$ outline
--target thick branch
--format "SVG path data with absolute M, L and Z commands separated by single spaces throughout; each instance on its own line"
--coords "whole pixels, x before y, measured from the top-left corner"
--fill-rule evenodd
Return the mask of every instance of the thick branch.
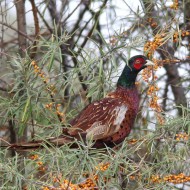
M 27 34 L 26 29 L 26 25 L 25 8 L 25 0 L 15 0 L 15 3 L 17 15 L 17 26 L 19 30 L 20 31 L 24 34 Z M 22 36 L 19 32 L 18 34 L 18 40 L 19 46 L 20 50 L 19 48 L 19 52 L 22 58 L 23 57 L 25 56 L 25 52 L 24 51 L 26 50 L 27 46 L 27 42 L 26 38 L 23 38 L 23 34 Z
M 15 3 L 17 15 L 17 26 L 20 31 L 25 34 L 27 33 L 26 30 L 26 20 L 25 13 L 26 15 L 25 8 L 25 0 L 16 0 L 14 1 Z M 24 38 L 19 32 L 18 35 L 18 40 L 19 48 L 20 48 L 19 50 L 21 57 L 25 58 L 25 51 L 27 47 L 27 42 L 26 38 Z M 23 134 L 22 135 L 18 140 L 18 142 L 27 141 L 27 126 L 24 130 Z M 10 128 L 15 127 L 11 125 L 15 125 L 14 124 L 13 122 L 10 126 Z M 20 97 L 22 93 L 25 93 L 22 91 L 24 90 L 20 91 Z
M 37 45 L 39 37 L 40 30 L 38 17 L 37 14 L 37 8 L 36 8 L 34 0 L 30 0 L 32 6 L 32 10 L 34 19 L 35 31 L 35 40 L 30 50 L 31 51 L 30 53 L 30 57 L 32 60 L 35 56 L 37 52 Z

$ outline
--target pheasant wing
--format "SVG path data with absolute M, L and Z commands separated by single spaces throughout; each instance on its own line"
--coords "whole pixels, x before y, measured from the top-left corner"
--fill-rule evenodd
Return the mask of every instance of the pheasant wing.
M 108 98 L 110 97 L 100 100 L 88 105 L 85 109 L 83 109 L 79 115 L 73 120 L 71 122 L 72 127 L 70 128 L 69 129 L 68 133 L 72 136 L 76 136 L 80 133 L 81 134 L 86 134 L 86 138 L 90 138 L 94 140 L 103 139 L 107 137 L 111 136 L 117 132 L 119 132 L 118 131 L 127 111 L 127 105 L 122 102 L 121 99 L 117 98 Z

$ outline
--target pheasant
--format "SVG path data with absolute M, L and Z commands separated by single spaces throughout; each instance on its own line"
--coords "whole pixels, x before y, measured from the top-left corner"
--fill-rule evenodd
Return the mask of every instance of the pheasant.
M 93 102 L 83 109 L 76 118 L 72 119 L 70 123 L 71 127 L 66 130 L 67 136 L 63 135 L 57 138 L 48 139 L 49 142 L 57 145 L 61 145 L 73 141 L 73 139 L 81 140 L 82 139 L 85 141 L 89 139 L 94 141 L 94 147 L 98 148 L 106 146 L 112 147 L 122 142 L 129 134 L 134 124 L 135 119 L 138 112 L 139 102 L 139 98 L 137 89 L 135 83 L 136 78 L 138 73 L 143 69 L 150 65 L 154 64 L 143 55 L 136 55 L 128 60 L 128 62 L 119 78 L 117 83 L 117 87 L 115 91 L 110 93 L 104 98 L 97 101 Z M 38 141 L 19 145 L 12 145 L 12 147 L 18 148 L 22 148 L 39 147 L 42 141 Z

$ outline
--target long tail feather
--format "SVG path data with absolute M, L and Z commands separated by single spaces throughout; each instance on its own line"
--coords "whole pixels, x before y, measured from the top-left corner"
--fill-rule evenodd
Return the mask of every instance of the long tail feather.
M 53 145 L 56 146 L 61 146 L 65 144 L 67 144 L 73 142 L 73 138 L 65 137 L 66 136 L 62 137 L 64 136 L 60 136 L 58 137 L 53 137 L 48 139 L 35 141 L 19 143 L 11 144 L 8 143 L 7 145 L 0 145 L 0 148 L 5 148 L 12 149 L 17 151 L 18 149 L 18 151 L 25 150 L 27 151 L 28 150 L 41 148 L 45 146 L 49 146 L 48 147 Z

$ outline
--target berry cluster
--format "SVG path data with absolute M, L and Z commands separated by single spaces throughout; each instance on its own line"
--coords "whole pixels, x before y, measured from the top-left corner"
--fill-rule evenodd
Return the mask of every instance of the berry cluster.
M 43 162 L 42 162 L 37 154 L 33 154 L 35 155 L 31 155 L 29 158 L 32 160 L 34 160 L 38 167 L 38 171 L 43 172 L 45 172 L 46 168 Z
M 155 19 L 151 18 L 148 18 L 147 21 L 150 25 L 150 26 L 154 28 L 158 26 L 157 22 L 153 20 Z
M 183 38 L 187 36 L 190 36 L 190 32 L 186 30 L 178 30 L 180 31 L 175 31 L 173 35 L 173 42 L 178 42 L 180 38 Z
M 38 74 L 38 75 L 43 81 L 46 85 L 47 86 L 46 89 L 50 95 L 52 99 L 52 102 L 48 104 L 45 105 L 45 108 L 51 110 L 53 107 L 55 111 L 60 121 L 60 122 L 64 122 L 65 120 L 65 115 L 64 113 L 60 111 L 61 104 L 56 104 L 53 97 L 57 91 L 55 87 L 56 86 L 52 84 L 48 84 L 49 82 L 48 76 L 47 78 L 46 75 L 40 68 L 37 64 L 36 61 L 32 61 L 31 64 L 34 68 L 34 72 Z
M 153 68 L 149 68 L 149 67 L 143 70 L 142 77 L 145 82 L 149 83 L 149 87 L 147 93 L 148 96 L 150 97 L 149 102 L 149 107 L 153 109 L 155 111 L 157 120 L 160 124 L 164 124 L 164 119 L 162 115 L 161 116 L 162 109 L 158 102 L 159 100 L 159 96 L 158 98 L 157 93 L 159 89 L 155 82 L 156 82 L 157 78 L 157 76 L 152 73 L 162 66 L 162 65 L 158 60 L 154 59 L 152 59 L 154 63 L 154 64 Z M 149 81 L 150 79 L 151 77 L 151 81 Z
M 151 183 L 168 183 L 179 184 L 183 183 L 188 182 L 190 181 L 190 176 L 186 175 L 182 173 L 178 173 L 180 174 L 170 174 L 164 177 L 162 177 L 158 175 L 153 175 L 149 178 L 146 180 L 150 180 Z M 137 175 L 132 175 L 130 176 L 130 180 L 136 180 L 141 177 L 138 173 Z
M 98 177 L 97 175 L 93 175 L 93 177 L 91 178 L 86 179 L 84 182 L 77 184 L 70 183 L 72 182 L 68 180 L 62 180 L 57 177 L 55 177 L 54 176 L 53 181 L 55 184 L 50 186 L 45 186 L 41 189 L 44 190 L 55 190 L 59 189 L 64 190 L 83 190 L 85 189 L 96 190 L 98 189 L 95 183 L 98 181 Z
M 94 174 L 90 176 L 88 174 L 84 174 L 85 179 L 86 178 L 83 182 L 76 184 L 75 184 L 68 180 L 63 180 L 63 176 L 62 175 L 56 176 L 52 176 L 54 184 L 49 186 L 45 186 L 41 189 L 44 190 L 56 190 L 60 188 L 60 189 L 65 190 L 80 190 L 89 189 L 94 190 L 98 189 L 96 184 L 99 178 L 97 174 Z M 110 165 L 110 163 L 100 163 L 95 169 L 102 172 L 107 170 Z M 108 181 L 106 180 L 108 179 L 104 178 L 104 182 Z M 37 159 L 38 157 L 34 158 Z M 35 154 L 34 156 L 36 156 Z
M 127 142 L 130 144 L 134 144 L 138 142 L 138 139 L 132 139 Z
M 150 181 L 153 183 L 161 183 L 162 181 L 161 177 L 158 175 L 154 175 L 150 177 Z
M 147 52 L 147 57 L 150 58 L 152 57 L 156 49 L 158 49 L 164 42 L 165 38 L 163 38 L 167 35 L 164 33 L 160 33 L 162 34 L 156 34 L 154 37 L 153 41 L 148 41 L 144 46 L 144 50 L 146 54 Z
M 96 170 L 103 171 L 107 170 L 110 165 L 110 163 L 100 163 L 99 165 L 95 167 Z
M 42 79 L 45 84 L 48 84 L 49 80 L 45 73 L 42 71 L 35 61 L 32 61 L 31 64 L 34 68 L 34 71 L 37 75 L 38 73 L 38 76 Z M 52 95 L 54 95 L 56 91 L 55 86 L 51 84 L 48 86 L 46 87 L 48 88 L 46 88 L 48 92 Z
M 60 175 L 56 177 L 55 176 L 51 177 L 53 178 L 53 183 L 55 184 L 47 186 L 43 186 L 42 190 L 55 190 L 59 189 L 64 190 L 68 189 L 69 190 L 78 190 L 78 189 L 80 190 L 80 188 L 78 188 L 78 185 L 74 184 L 73 184 L 68 180 L 64 180 L 62 179 L 62 175 Z
M 60 111 L 61 104 L 57 104 L 53 102 L 50 103 L 45 105 L 46 109 L 47 109 L 51 110 L 52 108 L 56 110 L 56 113 L 58 117 L 59 117 L 62 122 L 66 121 L 65 120 L 65 114 L 64 113 Z
M 180 7 L 179 6 L 178 0 L 174 0 L 172 6 L 171 4 L 170 8 L 176 10 Z
M 177 141 L 183 140 L 187 141 L 189 139 L 189 135 L 186 133 L 180 133 L 175 135 Z
M 49 80 L 46 76 L 45 74 L 40 68 L 35 61 L 32 61 L 31 64 L 34 68 L 34 72 L 37 74 L 38 74 L 39 77 L 42 78 L 43 82 L 47 84 Z
M 95 183 L 96 182 L 98 181 L 98 177 L 99 176 L 95 175 L 91 178 L 86 179 L 84 183 L 79 184 L 78 186 L 80 190 L 85 189 L 94 189 L 92 190 L 98 189 Z
M 163 179 L 165 182 L 169 182 L 174 184 L 178 184 L 188 182 L 190 181 L 190 176 L 186 176 L 185 174 L 181 173 L 177 174 L 171 174 L 163 178 Z

